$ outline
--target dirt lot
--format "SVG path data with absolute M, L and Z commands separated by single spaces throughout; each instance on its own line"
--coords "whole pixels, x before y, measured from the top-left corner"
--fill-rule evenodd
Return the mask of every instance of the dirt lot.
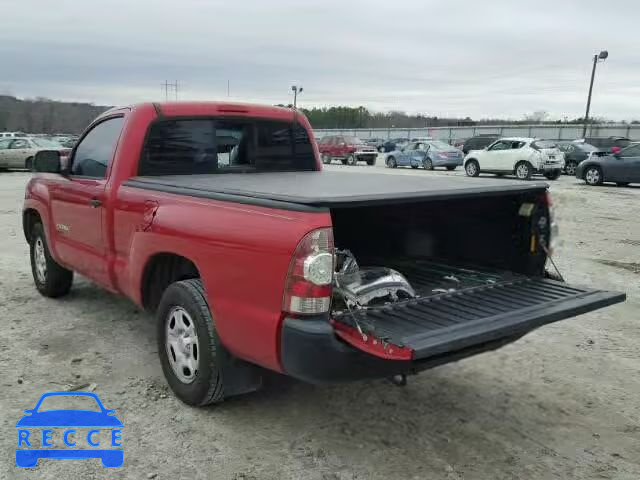
M 128 302 L 77 278 L 71 295 L 58 301 L 42 298 L 33 287 L 20 213 L 27 173 L 0 173 L 0 304 L 4 318 L 0 335 L 0 424 L 0 478 L 91 478 L 340 479 L 548 479 L 586 478 L 639 479 L 640 471 L 640 188 L 586 187 L 570 177 L 553 182 L 563 244 L 557 253 L 557 263 L 569 282 L 627 291 L 627 303 L 542 328 L 498 351 L 434 369 L 410 379 L 406 388 L 396 388 L 382 380 L 338 386 L 318 387 L 276 378 L 263 391 L 204 409 L 186 408 L 169 393 L 157 357 L 152 318 Z M 44 391 L 93 387 L 107 407 L 112 408 L 123 422 L 124 467 L 112 470 L 104 469 L 98 460 L 42 460 L 34 470 L 19 470 L 13 462 L 17 439 L 16 422 Z M 450 175 L 444 172 L 374 169 L 381 174 Z

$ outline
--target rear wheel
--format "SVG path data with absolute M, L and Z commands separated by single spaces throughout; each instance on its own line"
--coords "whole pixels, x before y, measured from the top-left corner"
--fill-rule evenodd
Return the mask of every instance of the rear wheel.
M 30 244 L 30 254 L 32 274 L 37 290 L 43 295 L 49 297 L 54 298 L 66 295 L 69 291 L 71 287 L 73 279 L 73 272 L 59 265 L 51 256 L 44 232 L 44 229 L 41 223 L 36 223 L 32 228 L 32 236 Z
M 331 162 L 331 157 L 327 154 L 323 154 L 322 156 L 322 160 L 323 164 L 330 164 Z
M 599 167 L 595 166 L 591 166 L 586 169 L 584 176 L 584 179 L 588 185 L 595 186 L 603 184 L 603 178 L 602 173 Z
M 162 368 L 166 379 L 175 395 L 184 403 L 195 406 L 201 406 L 222 401 L 224 396 L 222 378 L 220 373 L 219 352 L 221 347 L 207 301 L 201 279 L 190 279 L 173 283 L 164 292 L 157 311 L 157 333 L 158 347 Z
M 427 157 L 423 161 L 423 168 L 426 170 L 433 170 L 433 164 L 431 159 Z
M 389 156 L 386 161 L 386 163 L 387 167 L 391 168 L 395 168 L 397 167 L 397 163 L 394 157 L 393 156 Z
M 348 165 L 349 165 L 353 166 L 357 164 L 357 158 L 353 155 L 352 154 L 348 156 L 346 160 Z
M 571 176 L 575 175 L 577 164 L 576 162 L 571 161 L 566 164 L 565 169 L 566 174 Z
M 521 180 L 530 180 L 533 172 L 531 166 L 528 162 L 524 161 L 518 163 L 515 167 L 514 172 L 517 178 Z
M 418 167 L 418 165 L 411 165 L 412 170 L 413 169 L 417 169 Z
M 450 171 L 452 171 L 456 169 L 456 166 L 446 166 L 446 169 Z
M 560 177 L 561 173 L 561 170 L 551 170 L 553 171 L 545 172 L 544 176 L 549 180 L 556 180 Z
M 473 159 L 466 162 L 465 167 L 465 172 L 468 176 L 472 177 L 476 177 L 479 175 L 480 171 L 479 165 L 477 161 Z

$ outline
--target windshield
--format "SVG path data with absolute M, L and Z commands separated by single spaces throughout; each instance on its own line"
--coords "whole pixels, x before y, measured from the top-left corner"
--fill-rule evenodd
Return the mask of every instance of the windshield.
M 37 146 L 43 148 L 52 148 L 56 149 L 60 148 L 61 145 L 57 142 L 45 139 L 39 138 L 34 138 L 30 141 Z
M 429 141 L 428 143 L 431 147 L 432 148 L 436 150 L 451 150 L 453 147 L 448 144 L 444 142 L 439 140 L 434 140 L 436 141 Z
M 73 395 L 57 395 L 45 397 L 38 408 L 38 412 L 53 410 L 64 410 L 66 409 L 81 410 L 102 411 L 101 410 L 94 397 L 81 395 Z
M 316 163 L 313 148 L 305 128 L 298 124 L 294 128 L 292 122 L 248 118 L 236 119 L 196 119 L 173 119 L 154 122 L 149 132 L 139 167 L 139 175 L 180 175 L 241 172 L 245 173 L 279 171 L 293 171 L 316 170 Z

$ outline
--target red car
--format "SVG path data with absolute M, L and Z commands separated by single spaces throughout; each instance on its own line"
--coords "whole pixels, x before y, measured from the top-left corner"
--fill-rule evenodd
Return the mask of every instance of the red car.
M 159 356 L 166 379 L 176 396 L 189 405 L 203 405 L 260 388 L 263 367 L 314 383 L 404 375 L 502 346 L 543 325 L 621 301 L 625 294 L 574 287 L 550 278 L 545 269 L 553 225 L 546 183 L 453 177 L 384 175 L 373 173 L 323 172 L 310 126 L 305 116 L 285 108 L 223 103 L 146 104 L 110 110 L 95 120 L 81 136 L 63 170 L 60 151 L 40 151 L 33 160 L 36 173 L 26 186 L 23 221 L 35 286 L 46 297 L 59 297 L 69 293 L 75 271 L 155 314 Z
M 323 163 L 328 164 L 335 160 L 339 160 L 345 165 L 355 165 L 360 161 L 366 162 L 369 165 L 374 165 L 377 157 L 377 150 L 375 146 L 369 145 L 359 138 L 350 136 L 324 136 L 318 142 L 318 147 Z

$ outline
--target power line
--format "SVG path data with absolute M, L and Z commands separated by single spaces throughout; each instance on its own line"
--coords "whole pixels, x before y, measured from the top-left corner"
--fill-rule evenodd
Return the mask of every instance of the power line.
M 178 100 L 179 84 L 177 79 L 174 83 L 171 83 L 166 80 L 161 86 L 163 88 L 165 97 L 165 101 L 169 102 L 169 98 L 171 95 L 176 102 Z

